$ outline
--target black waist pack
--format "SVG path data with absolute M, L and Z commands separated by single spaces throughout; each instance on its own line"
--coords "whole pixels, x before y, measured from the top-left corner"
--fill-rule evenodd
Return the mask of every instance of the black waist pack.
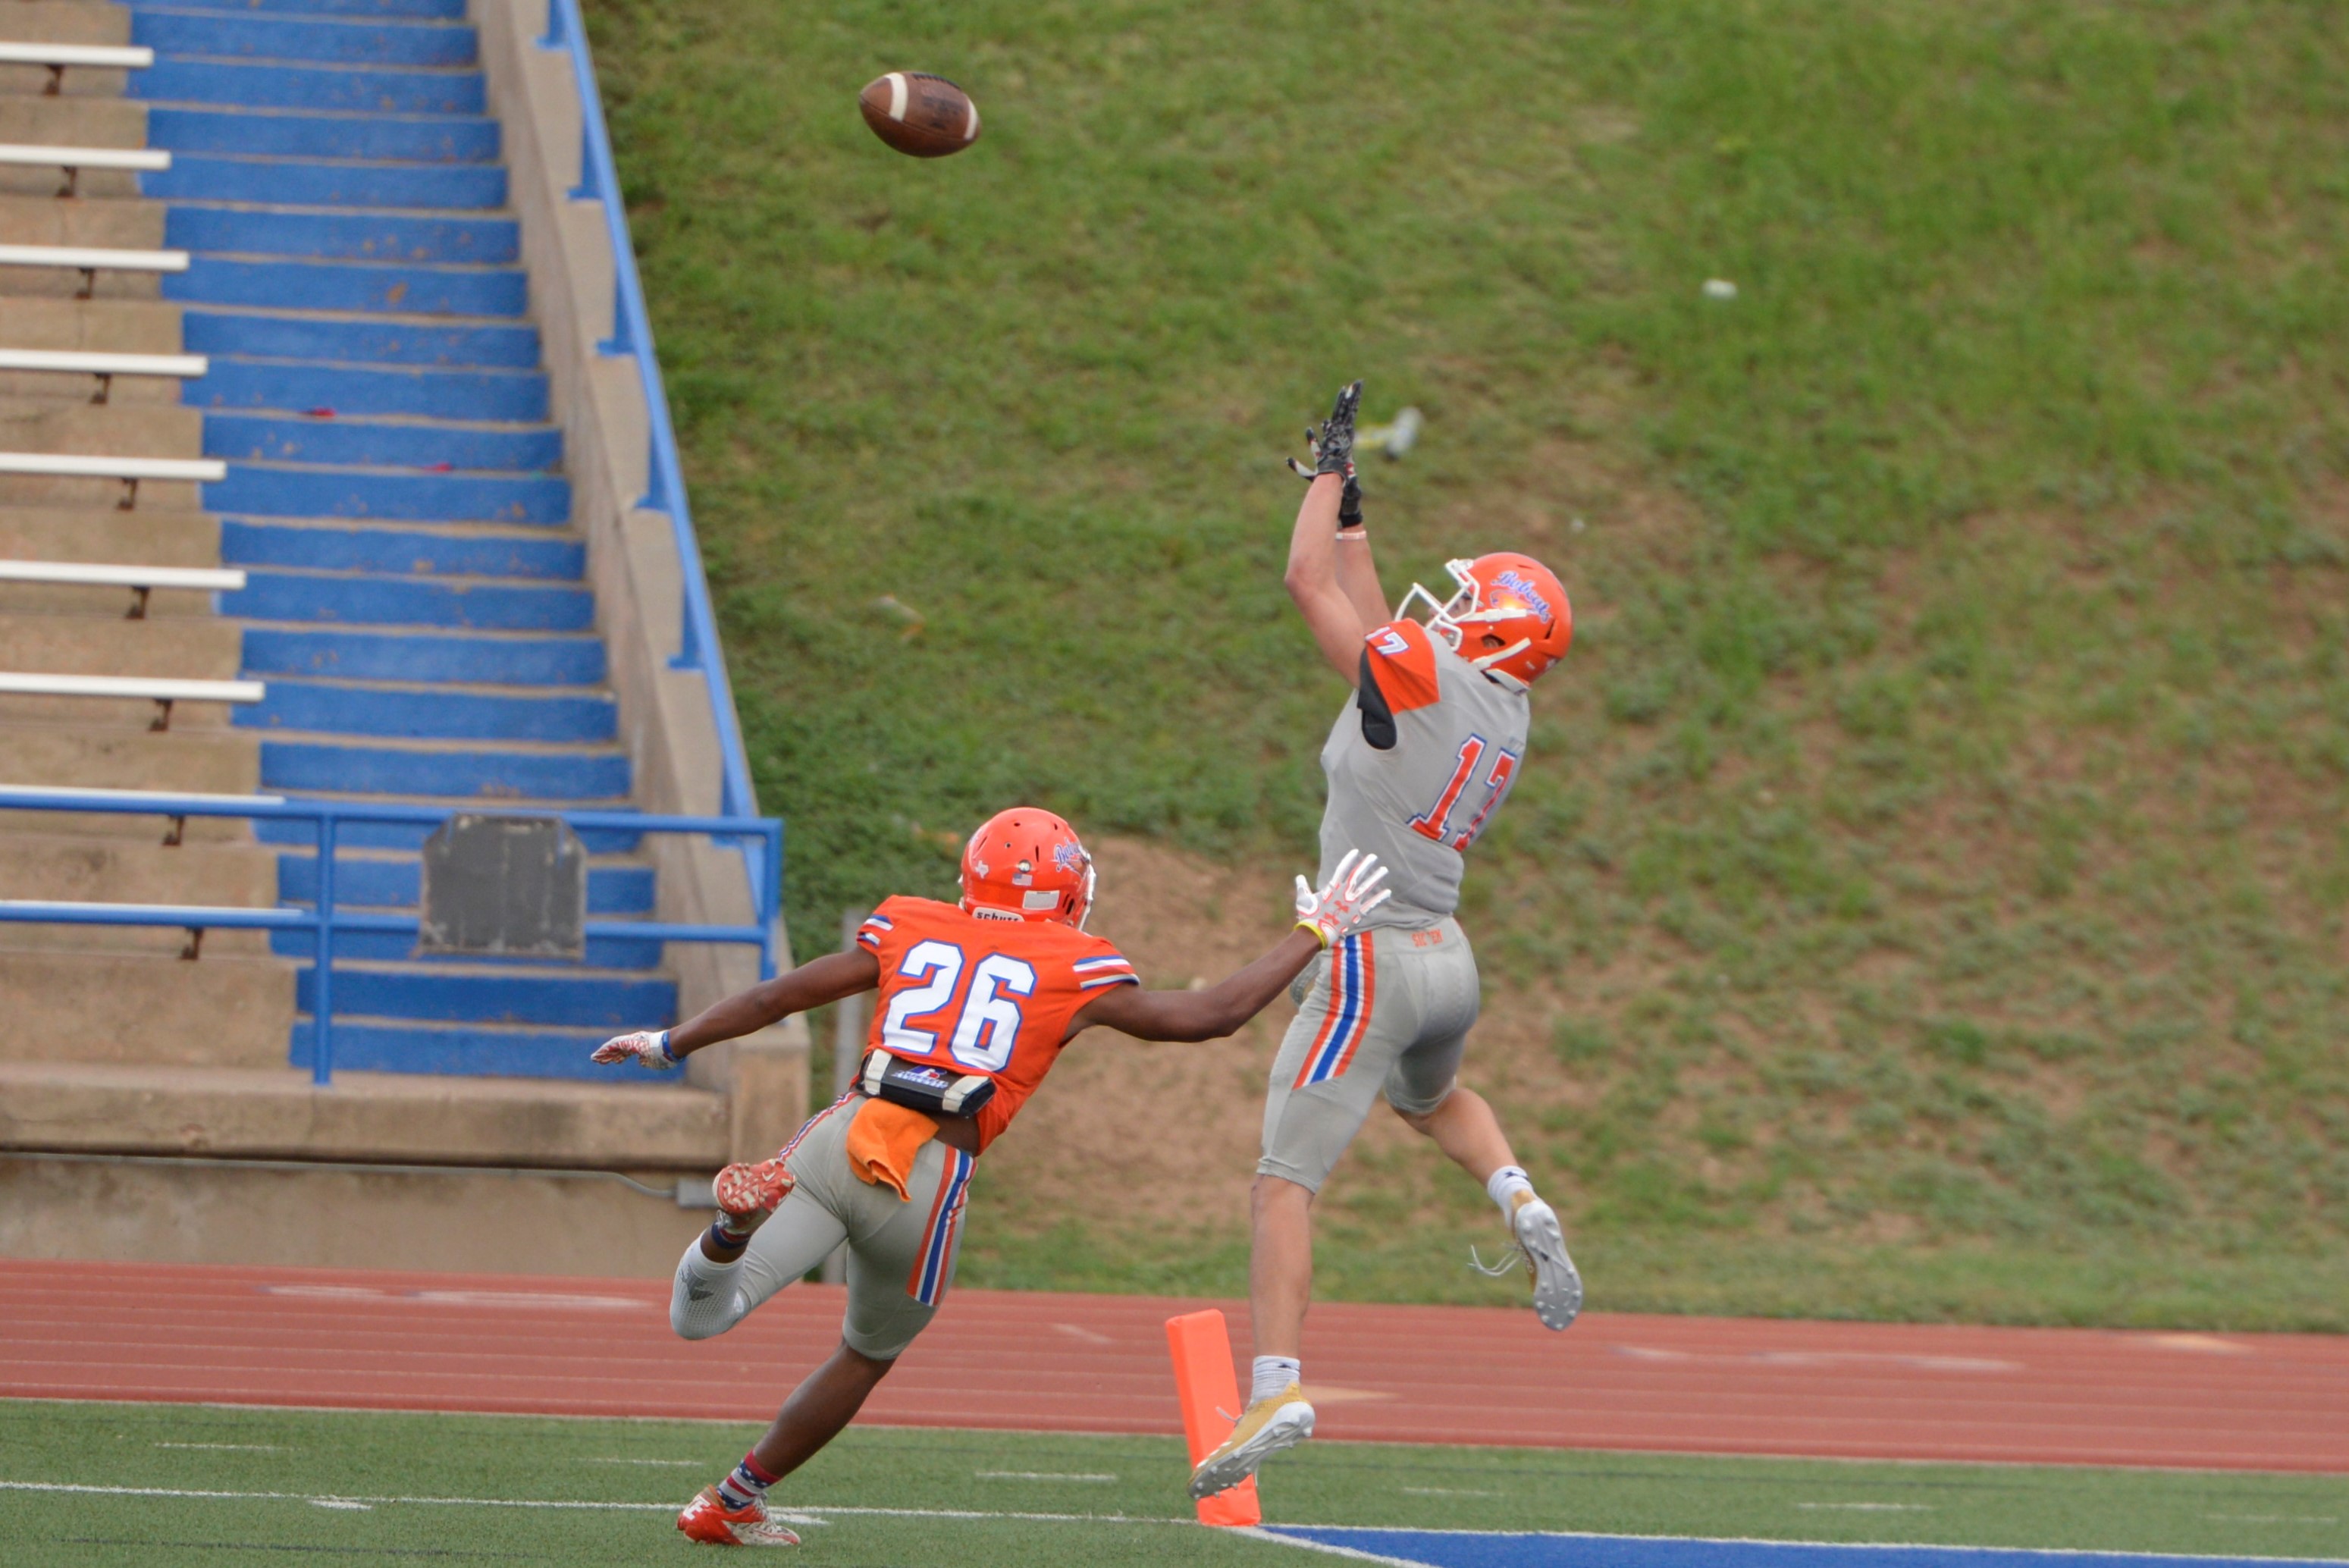
M 909 1061 L 877 1047 L 867 1054 L 858 1084 L 865 1095 L 941 1117 L 971 1117 L 991 1099 L 996 1087 L 992 1078 L 983 1075 L 957 1076 L 924 1063 Z

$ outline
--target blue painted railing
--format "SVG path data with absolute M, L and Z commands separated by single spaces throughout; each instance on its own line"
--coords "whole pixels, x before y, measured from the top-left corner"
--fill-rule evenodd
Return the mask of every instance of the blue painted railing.
M 569 52 L 582 117 L 581 182 L 569 193 L 574 200 L 597 201 L 602 207 L 616 273 L 613 334 L 596 346 L 606 356 L 633 356 L 637 364 L 650 433 L 647 493 L 636 505 L 670 516 L 683 581 L 681 646 L 669 667 L 704 676 L 721 755 L 720 815 L 739 815 L 754 810 L 745 753 L 716 630 L 709 596 L 626 217 L 578 0 L 548 0 L 548 24 L 539 46 Z
M 332 983 L 336 935 L 340 932 L 418 933 L 418 915 L 336 910 L 335 900 L 335 859 L 339 826 L 345 823 L 405 823 L 431 828 L 462 813 L 559 817 L 575 830 L 691 833 L 741 844 L 752 868 L 753 923 L 743 925 L 637 921 L 585 922 L 585 936 L 666 942 L 702 942 L 757 945 L 762 980 L 775 975 L 775 933 L 780 919 L 782 825 L 778 819 L 653 815 L 605 810 L 482 812 L 474 809 L 163 792 L 0 787 L 0 810 L 160 816 L 174 819 L 174 834 L 187 817 L 310 821 L 317 838 L 316 902 L 309 912 L 291 907 L 152 905 L 0 899 L 0 923 L 110 925 L 204 929 L 295 929 L 316 934 L 313 1079 L 321 1086 L 332 1082 Z

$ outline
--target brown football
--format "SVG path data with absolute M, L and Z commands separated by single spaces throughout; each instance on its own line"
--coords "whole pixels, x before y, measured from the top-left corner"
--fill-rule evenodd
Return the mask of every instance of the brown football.
M 979 113 L 970 98 L 957 85 L 938 76 L 916 72 L 891 72 L 868 84 L 860 94 L 859 106 L 865 122 L 883 141 L 897 151 L 923 159 L 946 156 L 969 146 L 979 135 Z

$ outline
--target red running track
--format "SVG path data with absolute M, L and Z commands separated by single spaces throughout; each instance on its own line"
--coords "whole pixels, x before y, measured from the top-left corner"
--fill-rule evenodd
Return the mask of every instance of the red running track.
M 1314 1309 L 1305 1350 L 1322 1435 L 1336 1439 L 1805 1456 L 2349 1472 L 2349 1338 L 1859 1324 L 1589 1314 L 1563 1336 L 1541 1330 L 1528 1310 L 1324 1305 Z M 719 1340 L 688 1344 L 667 1327 L 667 1282 L 0 1260 L 0 1397 L 761 1420 L 836 1341 L 843 1294 L 836 1286 L 795 1285 Z M 864 1418 L 881 1424 L 1124 1433 L 1179 1432 L 1163 1320 L 1216 1304 L 1244 1330 L 1237 1303 L 954 1290 L 935 1323 L 870 1402 Z

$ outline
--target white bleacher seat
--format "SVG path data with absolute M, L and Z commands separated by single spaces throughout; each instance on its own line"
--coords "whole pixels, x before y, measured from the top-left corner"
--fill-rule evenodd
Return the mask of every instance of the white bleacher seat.
M 98 378 L 93 403 L 108 403 L 113 378 L 118 376 L 188 378 L 199 378 L 208 374 L 208 356 L 198 355 L 160 355 L 33 349 L 0 348 L 0 371 L 51 372 L 91 375 Z
M 0 672 L 0 696 L 119 698 L 153 701 L 159 707 L 150 729 L 167 730 L 173 705 L 184 701 L 243 704 L 261 701 L 266 693 L 264 682 L 238 680 L 193 680 L 168 678 Z
M 47 67 L 50 73 L 44 92 L 52 97 L 60 91 L 64 71 L 69 67 L 130 69 L 146 69 L 154 64 L 153 49 L 136 46 L 100 46 L 33 42 L 0 42 L 0 65 L 22 65 Z
M 173 273 L 187 272 L 191 262 L 185 250 L 146 250 L 36 245 L 0 244 L 0 265 L 79 271 L 84 275 L 78 297 L 91 298 L 98 273 L 104 271 Z
M 102 148 L 56 145 L 0 143 L 0 166 L 59 169 L 66 181 L 57 193 L 62 198 L 77 195 L 79 172 L 86 169 L 150 172 L 166 171 L 171 165 L 171 155 L 168 150 Z
M 218 459 L 193 459 L 9 452 L 0 451 L 0 475 L 109 479 L 119 480 L 125 487 L 118 510 L 133 509 L 139 482 L 149 480 L 217 483 L 226 477 L 226 464 Z
M 131 589 L 133 599 L 128 618 L 140 619 L 146 615 L 150 593 L 157 588 L 207 592 L 233 592 L 246 586 L 246 573 L 239 569 L 175 567 L 0 560 L 0 582 L 82 586 L 113 586 Z

